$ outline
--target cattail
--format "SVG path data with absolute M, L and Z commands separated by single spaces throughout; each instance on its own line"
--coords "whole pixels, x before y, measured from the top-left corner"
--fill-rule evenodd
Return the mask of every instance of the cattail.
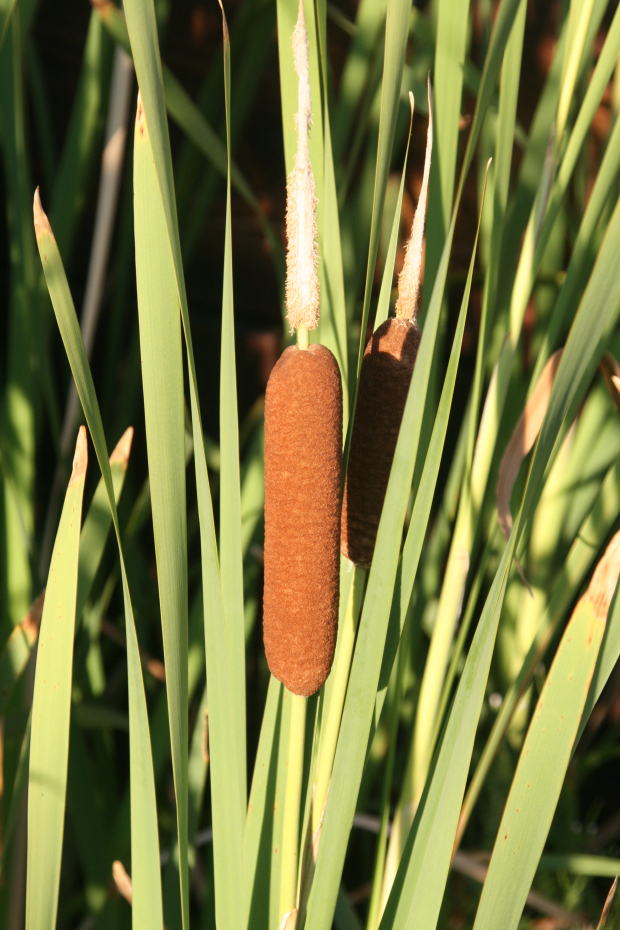
M 299 81 L 298 112 L 295 119 L 299 144 L 293 169 L 288 179 L 286 228 L 288 241 L 286 294 L 287 314 L 292 331 L 298 329 L 298 345 L 286 349 L 270 375 L 265 397 L 265 524 L 263 625 L 265 652 L 271 673 L 296 695 L 309 696 L 320 688 L 330 672 L 336 644 L 339 589 L 339 554 L 342 439 L 342 385 L 338 365 L 329 349 L 319 344 L 308 345 L 308 331 L 318 325 L 319 295 L 317 264 L 316 194 L 309 158 L 308 137 L 311 115 L 307 36 L 302 1 L 292 39 L 295 68 Z
M 339 550 L 342 438 L 342 389 L 339 369 L 331 351 L 319 344 L 312 344 L 306 351 L 291 346 L 285 351 L 271 373 L 265 398 L 265 465 L 264 644 L 270 671 L 294 693 L 307 696 L 317 692 L 330 672 L 336 642 L 339 587 Z
M 298 18 L 292 37 L 293 54 L 295 70 L 298 76 L 298 111 L 295 117 L 298 143 L 294 166 L 287 180 L 287 211 L 286 215 L 287 259 L 286 294 L 287 315 L 291 331 L 300 328 L 307 330 L 317 328 L 319 313 L 319 291 L 317 247 L 316 199 L 315 184 L 309 157 L 308 131 L 312 122 L 308 52 L 308 41 L 303 8 L 303 0 L 300 0 Z
M 403 265 L 399 278 L 395 318 L 387 320 L 374 332 L 367 345 L 363 357 L 342 511 L 341 552 L 355 564 L 368 568 L 371 563 L 392 463 L 421 336 L 416 320 L 421 286 L 422 250 L 433 138 L 432 127 L 432 107 L 429 82 L 428 88 L 429 120 L 423 182 Z

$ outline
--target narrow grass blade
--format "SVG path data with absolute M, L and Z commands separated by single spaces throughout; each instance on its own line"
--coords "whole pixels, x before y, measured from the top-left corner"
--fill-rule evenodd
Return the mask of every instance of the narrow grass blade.
M 32 712 L 28 804 L 28 850 L 26 904 L 26 930 L 43 930 L 55 926 L 60 878 L 68 762 L 73 649 L 78 569 L 78 557 L 82 507 L 87 461 L 86 430 L 82 427 L 78 435 L 72 473 L 66 495 L 52 558 L 39 639 Z
M 181 327 L 175 277 L 150 141 L 149 128 L 139 99 L 135 128 L 134 149 L 134 202 L 136 269 L 143 390 L 151 500 L 166 675 L 178 832 L 182 911 L 184 927 L 189 923 L 189 886 L 187 846 L 187 767 L 188 763 L 187 678 L 188 635 L 187 630 L 187 550 L 183 373 Z
M 384 664 L 376 705 L 375 722 L 379 716 L 387 690 L 393 662 L 407 616 L 410 611 L 412 593 L 435 490 L 446 434 L 454 390 L 473 275 L 484 202 L 485 188 L 470 265 L 448 367 L 421 480 L 416 496 L 412 516 L 403 551 L 400 584 L 395 590 L 392 612 L 393 620 L 391 637 L 389 630 L 383 662 Z M 398 868 L 407 834 L 413 818 L 416 784 L 406 776 L 395 818 L 386 861 L 380 913 L 384 908 Z M 408 766 L 412 775 L 414 770 Z
M 12 846 L 12 842 L 15 828 L 17 826 L 24 796 L 28 784 L 32 711 L 31 709 L 26 725 L 14 778 L 9 804 L 3 827 L 3 842 L 0 854 L 0 875 L 3 874 L 4 866 Z
M 620 657 L 620 599 L 616 596 L 606 623 L 603 640 L 583 711 L 583 713 L 575 743 L 576 748 L 592 711 L 601 693 Z
M 537 633 L 514 682 L 506 693 L 469 785 L 462 807 L 456 841 L 458 845 L 499 746 L 505 734 L 515 709 L 530 681 L 535 668 L 584 580 L 600 547 L 610 531 L 620 511 L 620 460 L 609 471 L 602 484 L 593 509 L 575 534 L 574 542 L 564 562 L 552 596 L 544 615 L 540 621 Z M 599 662 L 605 651 L 605 642 L 617 623 L 615 609 L 608 620 L 603 646 L 599 655 Z
M 105 124 L 105 103 L 112 65 L 114 46 L 94 9 L 90 17 L 81 71 L 64 145 L 52 192 L 50 214 L 52 224 L 60 252 L 67 264 L 71 261 L 78 222 L 86 205 L 86 192 L 89 188 L 90 179 L 97 166 Z
M 12 15 L 18 0 L 3 0 L 0 4 L 0 50 L 1 50 L 7 35 Z
M 469 420 L 467 455 L 468 468 L 471 468 L 478 425 L 478 413 L 487 363 L 487 344 L 496 302 L 502 245 L 504 234 L 509 183 L 512 164 L 519 82 L 514 80 L 514 75 L 520 73 L 527 4 L 522 0 L 506 49 L 501 74 L 497 126 L 497 138 L 495 150 L 491 232 L 487 275 L 485 281 L 474 377 L 471 395 L 474 414 Z
M 99 566 L 112 520 L 112 515 L 108 501 L 105 483 L 102 478 L 96 489 L 85 518 L 80 539 L 76 617 L 76 624 L 79 622 Z M 115 501 L 117 505 L 123 488 L 128 466 L 133 437 L 133 428 L 129 427 L 118 442 L 109 459 Z
M 137 638 L 120 537 L 120 529 L 102 421 L 78 322 L 58 247 L 47 218 L 43 212 L 37 189 L 34 210 L 36 236 L 44 272 L 57 322 L 82 404 L 106 487 L 119 549 L 126 624 L 130 731 L 130 763 L 133 911 L 133 930 L 158 930 L 163 925 L 157 815 L 148 719 Z
M 276 787 L 278 748 L 281 730 L 282 700 L 283 689 L 281 683 L 271 676 L 262 722 L 261 730 L 250 794 L 244 837 L 246 924 L 248 928 L 259 926 L 269 926 L 270 900 L 270 883 L 269 879 L 273 849 L 273 830 Z
M 345 437 L 348 423 L 348 347 L 346 310 L 340 225 L 330 121 L 326 25 L 326 5 L 324 1 L 317 4 L 317 9 L 320 75 L 322 91 L 323 141 L 323 164 L 322 168 L 323 186 L 322 227 L 319 227 L 319 271 L 321 283 L 321 310 L 318 339 L 332 351 L 340 366 L 343 390 L 343 432 Z
M 620 860 L 601 856 L 574 854 L 558 854 L 548 853 L 541 856 L 538 867 L 538 871 L 565 871 L 578 875 L 597 877 L 614 877 L 620 874 Z
M 413 95 L 410 93 L 411 111 L 411 120 L 401 179 L 387 253 L 379 297 L 374 322 L 374 329 L 378 328 L 388 317 L 389 313 L 395 260 L 400 228 L 404 187 L 408 158 L 411 135 L 411 128 L 414 114 Z
M 239 439 L 235 345 L 232 253 L 231 193 L 230 82 L 230 44 L 226 22 L 224 17 L 224 75 L 228 164 L 222 308 L 221 366 L 220 372 L 220 452 L 221 456 L 220 479 L 220 573 L 229 655 L 236 732 L 242 736 L 238 746 L 238 765 L 240 800 L 241 810 L 245 808 L 247 801 L 245 734 L 246 730 L 245 643 L 243 589 L 243 562 L 241 522 Z
M 2 104 L 0 124 L 9 239 L 8 258 L 10 271 L 5 336 L 3 397 L 0 406 L 0 442 L 2 462 L 2 545 L 4 562 L 2 584 L 3 611 L 0 617 L 0 636 L 5 639 L 27 611 L 33 596 L 33 584 L 38 584 L 33 562 L 35 454 L 37 409 L 43 396 L 35 371 L 42 357 L 38 335 L 41 322 L 37 298 L 37 261 L 28 218 L 31 187 L 27 141 L 27 114 L 24 93 L 22 10 L 17 6 L 11 21 L 8 41 L 0 57 L 0 89 Z
M 215 131 L 169 69 L 165 65 L 159 69 L 165 95 L 165 105 L 171 117 L 204 156 L 223 177 L 227 175 L 227 159 L 226 148 Z M 276 265 L 283 273 L 284 259 L 281 244 L 244 176 L 234 161 L 231 166 L 231 184 L 257 215 L 273 253 Z M 135 49 L 130 40 L 127 25 L 122 14 L 111 0 L 103 0 L 95 3 L 95 10 L 106 29 L 118 44 L 131 54 L 135 54 Z M 150 108 L 147 104 L 146 109 L 148 115 Z
M 403 550 L 400 583 L 396 590 L 392 606 L 393 616 L 390 620 L 375 712 L 375 724 L 379 719 L 387 691 L 391 671 L 407 614 L 410 608 L 413 589 L 426 532 L 441 462 L 455 386 L 474 270 L 480 226 L 480 218 L 451 352 L 431 438 Z
M 465 0 L 439 0 L 437 7 L 437 35 L 435 49 L 434 76 L 434 139 L 435 151 L 431 166 L 429 189 L 429 202 L 431 206 L 428 212 L 425 274 L 430 282 L 434 279 L 441 257 L 452 211 L 455 179 L 464 67 L 468 30 L 469 2 Z M 430 294 L 427 289 L 424 312 L 430 299 Z
M 517 927 L 538 863 L 557 803 L 602 640 L 609 607 L 620 571 L 620 536 L 615 536 L 594 574 L 588 590 L 577 606 L 561 642 L 538 702 L 523 747 L 499 829 L 474 925 L 477 930 L 500 927 L 510 930 Z
M 381 925 L 381 930 L 400 930 L 414 926 L 417 920 L 424 927 L 434 927 L 438 917 L 442 890 L 447 877 L 455 832 L 474 740 L 476 726 L 481 707 L 509 569 L 521 527 L 529 515 L 564 417 L 579 390 L 584 391 L 602 350 L 601 341 L 615 321 L 620 310 L 620 284 L 612 272 L 620 244 L 620 209 L 615 209 L 594 270 L 567 343 L 536 448 L 521 509 L 483 609 L 440 744 L 427 779 L 425 789 L 403 853 L 401 863 Z
M 238 893 L 243 885 L 243 827 L 245 811 L 240 802 L 239 758 L 245 734 L 237 732 L 234 708 L 230 657 L 224 615 L 213 515 L 199 405 L 195 364 L 181 256 L 163 86 L 154 10 L 151 0 L 126 0 L 125 9 L 132 50 L 153 152 L 154 163 L 161 195 L 187 349 L 201 546 L 210 736 L 210 761 L 217 921 L 228 930 L 241 930 L 244 918 L 243 896 Z
M 340 87 L 340 94 L 334 117 L 334 150 L 337 160 L 341 159 L 362 95 L 366 89 L 372 55 L 386 14 L 387 0 L 360 0 L 357 10 L 355 22 L 355 30 L 344 67 Z
M 370 236 L 361 326 L 361 334 L 357 367 L 357 376 L 359 380 L 365 343 L 365 336 L 369 318 L 372 284 L 377 256 L 383 207 L 394 138 L 408 31 L 408 24 L 411 7 L 411 0 L 388 0 L 387 7 L 383 77 L 381 87 L 381 109 Z M 351 412 L 351 423 L 354 415 L 355 399 L 354 397 Z
M 105 543 L 112 519 L 103 478 L 98 485 L 85 518 L 80 538 L 76 608 L 76 624 L 79 622 L 103 553 Z M 3 713 L 14 686 L 24 670 L 38 634 L 44 597 L 42 593 L 35 601 L 26 616 L 11 634 L 0 655 L 0 718 Z M 110 466 L 115 497 L 117 503 L 125 480 L 133 430 L 129 428 L 117 445 L 110 458 Z

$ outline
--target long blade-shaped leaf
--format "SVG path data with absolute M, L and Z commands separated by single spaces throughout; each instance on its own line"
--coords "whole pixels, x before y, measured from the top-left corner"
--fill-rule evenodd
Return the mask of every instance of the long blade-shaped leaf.
M 200 523 L 210 736 L 210 763 L 217 921 L 228 930 L 241 930 L 244 917 L 243 895 L 238 890 L 243 887 L 243 827 L 245 811 L 240 802 L 239 752 L 246 735 L 238 732 L 235 715 L 231 672 L 222 598 L 212 505 L 202 430 L 195 364 L 182 264 L 172 173 L 172 167 L 153 0 L 126 0 L 125 9 L 133 55 L 151 142 L 173 263 L 187 349 L 199 517 Z
M 616 536 L 594 574 L 590 587 L 577 606 L 564 634 L 535 710 L 523 747 L 499 829 L 474 925 L 475 930 L 500 927 L 510 930 L 517 927 L 553 817 L 568 764 L 603 636 L 608 610 L 620 570 L 620 537 Z
M 59 251 L 48 220 L 43 211 L 37 189 L 34 210 L 36 236 L 44 272 L 57 322 L 92 438 L 106 488 L 118 544 L 121 567 L 126 625 L 130 730 L 130 760 L 133 920 L 134 930 L 158 930 L 163 924 L 157 814 L 148 718 L 135 624 L 125 568 L 111 472 L 107 452 L 104 431 L 93 382 L 73 302 Z
M 189 923 L 189 887 L 187 845 L 188 724 L 187 713 L 187 553 L 182 339 L 175 277 L 150 141 L 148 125 L 139 100 L 135 129 L 134 150 L 134 201 L 136 268 L 144 404 L 151 499 L 164 652 L 177 816 L 182 910 L 184 927 Z
M 382 922 L 382 930 L 417 926 L 417 918 L 425 928 L 436 926 L 441 896 L 429 894 L 429 888 L 445 883 L 479 715 L 481 707 L 510 564 L 520 531 L 529 514 L 564 417 L 578 390 L 584 391 L 602 350 L 601 339 L 617 318 L 620 308 L 620 284 L 614 271 L 620 246 L 620 208 L 616 207 L 597 262 L 565 349 L 534 456 L 523 503 L 480 619 L 439 748 L 428 776 L 426 787 L 407 841 L 400 867 Z
M 220 445 L 221 457 L 220 480 L 220 566 L 222 593 L 226 623 L 233 698 L 237 732 L 245 737 L 245 714 L 245 640 L 243 590 L 243 559 L 242 550 L 238 414 L 234 327 L 231 208 L 230 79 L 230 46 L 225 18 L 224 20 L 225 35 L 224 43 L 225 100 L 228 152 L 228 165 L 222 310 L 221 371 L 220 380 Z M 238 770 L 241 808 L 245 808 L 247 800 L 245 738 L 238 743 Z
M 28 805 L 28 847 L 26 909 L 26 930 L 44 930 L 55 927 L 61 865 L 69 742 L 73 650 L 78 573 L 78 557 L 82 507 L 87 461 L 86 431 L 83 427 L 79 433 L 72 473 L 66 495 L 52 558 L 40 631 L 32 713 Z
M 89 507 L 80 536 L 80 543 L 76 608 L 76 624 L 79 622 L 103 553 L 105 543 L 112 519 L 104 482 L 101 478 Z M 0 716 L 2 716 L 15 684 L 25 668 L 33 646 L 38 636 L 44 596 L 42 593 L 34 602 L 24 619 L 13 630 L 0 655 L 0 680 L 2 687 L 0 694 Z M 130 427 L 122 437 L 109 459 L 116 502 L 118 502 L 125 478 L 133 431 Z

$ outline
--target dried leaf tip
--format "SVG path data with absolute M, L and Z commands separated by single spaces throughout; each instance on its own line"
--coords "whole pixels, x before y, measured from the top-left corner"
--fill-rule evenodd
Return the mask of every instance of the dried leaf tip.
M 73 486 L 79 479 L 84 477 L 87 468 L 88 456 L 86 430 L 83 425 L 79 429 L 73 463 L 73 467 L 69 487 Z
M 39 187 L 37 187 L 35 191 L 33 209 L 35 233 L 37 239 L 46 234 L 53 238 L 52 230 L 47 216 L 42 207 L 40 196 Z
M 297 150 L 293 169 L 287 180 L 287 210 L 286 217 L 287 251 L 286 304 L 291 333 L 297 328 L 314 329 L 318 325 L 319 307 L 319 294 L 315 184 L 309 157 L 308 130 L 312 122 L 308 46 L 308 41 L 303 8 L 303 0 L 300 0 L 298 18 L 292 37 L 293 58 L 298 80 L 298 111 L 295 117 L 295 124 L 297 132 Z
M 404 320 L 414 320 L 417 312 L 421 288 L 422 262 L 422 250 L 427 207 L 432 148 L 433 148 L 433 117 L 430 78 L 428 80 L 428 98 L 429 118 L 423 179 L 410 237 L 406 249 L 404 264 L 399 276 L 398 287 L 399 294 L 395 309 L 397 319 Z
M 590 584 L 584 598 L 590 601 L 594 609 L 597 618 L 604 622 L 606 621 L 610 605 L 615 592 L 620 572 L 620 531 L 614 535 L 601 560 L 594 571 Z
M 110 464 L 118 462 L 122 463 L 123 467 L 126 469 L 128 462 L 131 449 L 134 432 L 133 427 L 129 426 L 123 434 L 117 444 L 110 457 Z

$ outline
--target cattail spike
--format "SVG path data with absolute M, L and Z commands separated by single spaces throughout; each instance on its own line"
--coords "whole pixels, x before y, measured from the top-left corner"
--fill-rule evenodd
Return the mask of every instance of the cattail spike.
M 308 130 L 312 120 L 308 49 L 308 41 L 303 8 L 303 0 L 300 0 L 298 19 L 292 37 L 293 57 L 298 80 L 298 111 L 295 118 L 298 141 L 294 167 L 287 181 L 287 207 L 286 220 L 287 250 L 286 303 L 291 333 L 297 328 L 314 329 L 318 325 L 319 307 L 319 294 L 315 184 L 309 157 Z
M 428 95 L 429 117 L 425 161 L 422 185 L 412 227 L 411 235 L 407 245 L 404 263 L 399 278 L 398 287 L 399 295 L 395 308 L 396 318 L 403 320 L 414 320 L 418 309 L 421 286 L 422 258 L 422 251 L 428 196 L 428 190 L 433 142 L 433 117 L 430 80 L 430 75 L 428 81 Z
M 301 352 L 295 345 L 286 349 L 272 371 L 267 387 L 265 402 L 265 522 L 263 624 L 265 652 L 270 670 L 294 694 L 308 696 L 316 692 L 326 680 L 333 660 L 338 625 L 340 516 L 342 467 L 342 389 L 339 368 L 331 352 L 316 342 Z

